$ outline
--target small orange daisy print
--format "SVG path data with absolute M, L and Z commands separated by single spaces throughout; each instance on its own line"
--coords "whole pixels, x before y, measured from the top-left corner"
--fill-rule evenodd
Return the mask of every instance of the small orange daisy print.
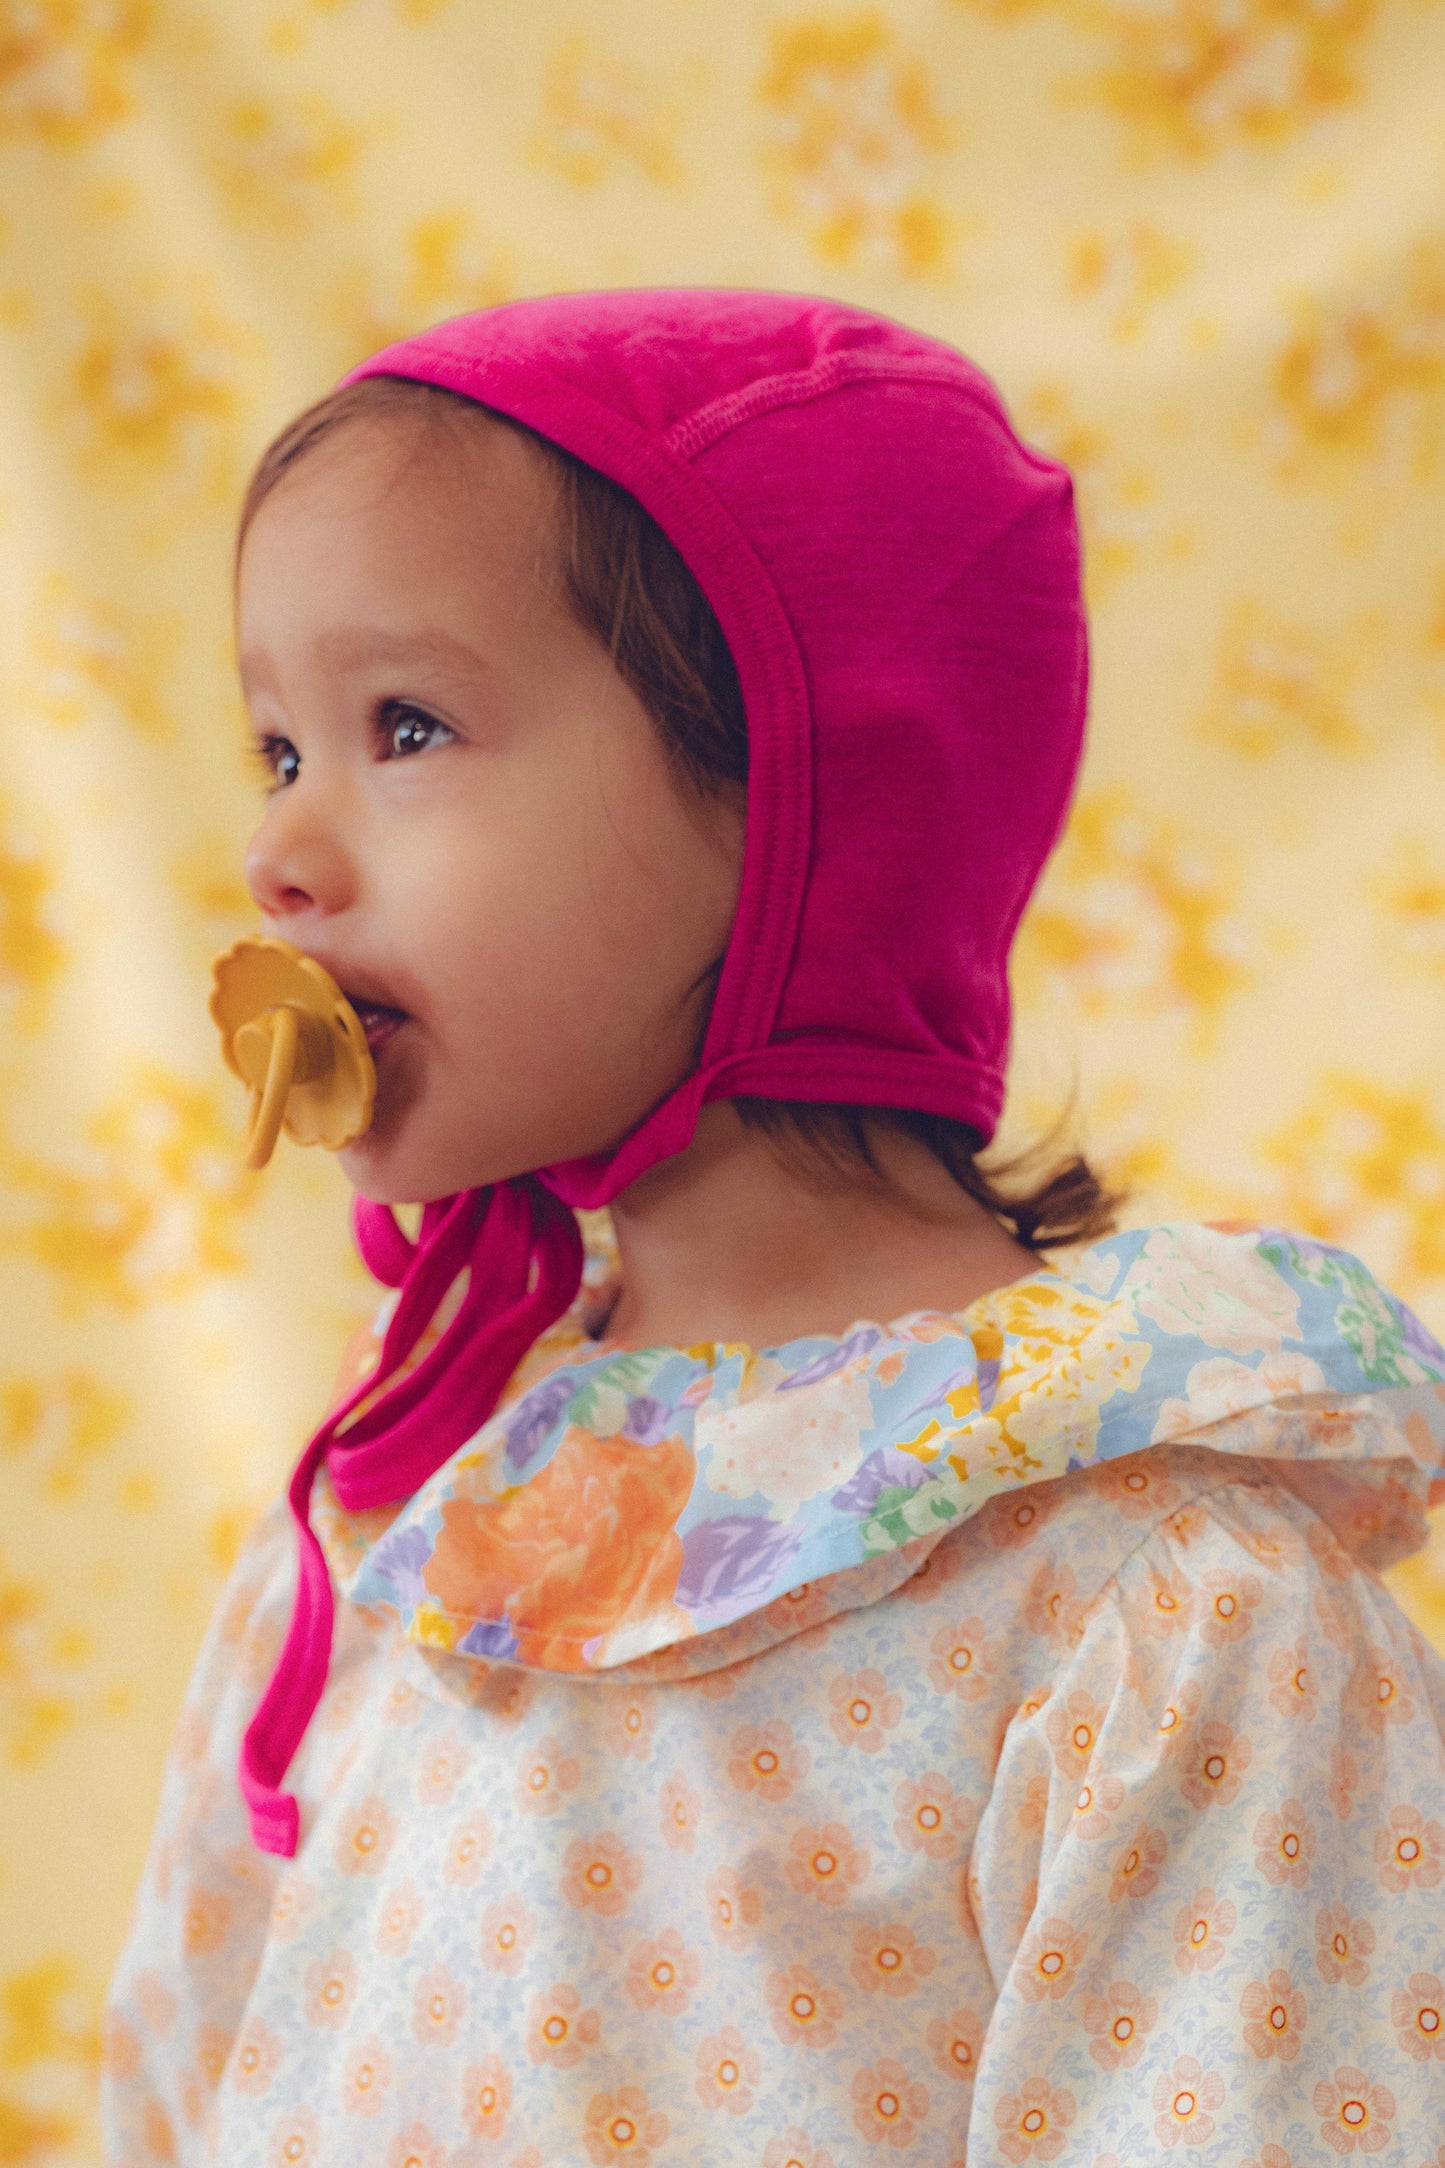
M 1330 1984 L 1343 1981 L 1352 1986 L 1361 1985 L 1369 1973 L 1368 1959 L 1374 1952 L 1376 1940 L 1374 1929 L 1366 1916 L 1352 1917 L 1346 1906 L 1334 1905 L 1322 1909 L 1316 1917 L 1315 1930 L 1316 1942 L 1315 1963 L 1322 1977 Z
M 1194 1680 L 1185 1680 L 1163 1710 L 1157 1728 L 1160 1744 L 1165 1754 L 1171 1757 L 1181 1754 L 1188 1742 L 1202 1702 L 1200 1689 Z
M 1318 1707 L 1318 1688 L 1303 1639 L 1275 1651 L 1269 1663 L 1270 1703 L 1281 1715 L 1313 1721 Z
M 600 2015 L 594 2007 L 583 2008 L 578 1990 L 569 1983 L 556 1983 L 546 1994 L 534 1993 L 529 2002 L 526 2026 L 526 2048 L 531 2061 L 561 2068 L 573 2068 L 587 2048 L 595 2044 L 600 2036 Z
M 355 1998 L 357 1970 L 354 1960 L 343 1950 L 335 1950 L 326 1960 L 313 1963 L 307 1970 L 304 2015 L 308 2025 L 338 2030 L 345 2024 Z
M 1251 1981 L 1242 1992 L 1239 2005 L 1244 2040 L 1258 2059 L 1276 2058 L 1289 2063 L 1299 2054 L 1307 2013 L 1306 1999 L 1294 1986 L 1289 1972 L 1274 1968 L 1264 1980 Z
M 837 2021 L 844 2011 L 844 1998 L 837 1990 L 822 1983 L 809 1968 L 799 1963 L 770 1973 L 765 1989 L 773 2031 L 786 2046 L 824 2047 L 836 2037 Z
M 268 1930 L 272 1938 L 283 1943 L 293 1940 L 314 1908 L 316 1891 L 307 1880 L 293 1871 L 286 1874 L 278 1886 L 273 1901 Z
M 321 2147 L 320 2128 L 315 2114 L 308 2108 L 299 2108 L 276 2125 L 272 2133 L 269 2157 L 269 2168 L 314 2168 L 320 2159 Z M 165 2158 L 165 2153 L 157 2149 L 156 2158 Z
M 1393 1893 L 1437 1887 L 1445 1870 L 1445 1829 L 1437 1819 L 1424 1817 L 1417 1808 L 1401 1804 L 1392 1809 L 1384 1826 L 1375 1833 L 1374 1852 L 1380 1883 Z
M 663 2144 L 670 2128 L 669 2118 L 662 2111 L 651 2109 L 646 2093 L 641 2088 L 625 2086 L 613 2094 L 595 2093 L 588 2102 L 583 2136 L 590 2160 L 600 2168 L 612 2168 L 612 2163 L 625 2163 L 627 2168 L 651 2168 L 654 2150 Z
M 928 1676 L 937 1691 L 955 1693 L 963 1702 L 971 1704 L 987 1697 L 998 1660 L 998 1648 L 986 1635 L 984 1621 L 976 1615 L 971 1615 L 954 1626 L 945 1625 L 935 1632 L 930 1642 Z
M 907 2068 L 891 2058 L 882 2058 L 875 2064 L 855 2072 L 851 2087 L 855 2127 L 870 2144 L 885 2143 L 897 2150 L 909 2145 L 929 2109 L 930 2098 L 927 2086 L 912 2077 Z
M 397 1833 L 396 1819 L 380 1796 L 371 1795 L 342 1818 L 334 1840 L 333 1856 L 340 1871 L 349 1875 L 376 1875 L 380 1873 L 394 1844 Z
M 1346 1686 L 1344 1700 L 1347 1705 L 1373 1733 L 1383 1734 L 1390 1726 L 1409 1723 L 1414 1717 L 1415 1707 L 1402 1666 L 1387 1649 L 1372 1647 L 1356 1666 Z
M 1070 1644 L 1079 1614 L 1076 1576 L 1071 1567 L 1061 1561 L 1046 1558 L 1034 1571 L 1025 1593 L 1024 1617 L 1027 1630 L 1061 1650 Z
M 184 1912 L 182 1927 L 183 1948 L 188 1957 L 212 1955 L 222 1948 L 230 1932 L 232 1909 L 230 1900 L 219 1890 L 198 1883 Z
M 449 1805 L 470 1759 L 470 1749 L 453 1731 L 448 1731 L 426 1749 L 418 1767 L 416 1777 L 416 1797 L 424 1805 Z
M 606 1743 L 611 1752 L 626 1758 L 644 1761 L 650 1756 L 654 1727 L 653 1707 L 650 1701 L 633 1695 L 619 1696 L 609 1704 Z
M 1017 2093 L 1004 2095 L 995 2106 L 994 2118 L 999 2134 L 999 2150 L 1012 2163 L 1053 2162 L 1064 2152 L 1067 2131 L 1078 2111 L 1074 2095 L 1065 2088 L 1055 2088 L 1041 2075 L 1024 2080 Z
M 1142 1629 L 1153 1638 L 1164 1639 L 1185 1629 L 1189 1623 L 1194 1609 L 1194 1593 L 1191 1583 L 1178 1570 L 1170 1568 L 1166 1573 L 1151 1568 L 1146 1574 L 1143 1586 L 1132 1596 L 1129 1607 L 1132 1615 Z
M 1068 1921 L 1050 1917 L 1023 1937 L 1014 1961 L 1014 1971 L 1019 1992 L 1027 2002 L 1061 1998 L 1074 1983 L 1090 1940 L 1088 1933 L 1074 1928 Z
M 1330 2080 L 1320 2080 L 1314 2088 L 1313 2105 L 1322 2136 L 1337 2154 L 1344 2155 L 1358 2150 L 1369 2154 L 1383 2149 L 1393 2134 L 1388 2127 L 1396 2115 L 1396 2100 L 1387 2086 L 1373 2083 L 1365 2072 L 1354 2066 L 1336 2067 Z
M 946 1858 L 956 1853 L 964 1843 L 967 1807 L 939 1772 L 931 1771 L 914 1780 L 905 1780 L 894 1790 L 893 1803 L 896 1811 L 893 1829 L 901 1844 L 909 1851 L 922 1852 L 933 1858 Z
M 1236 1574 L 1214 1569 L 1201 1577 L 1196 1596 L 1197 1625 L 1201 1638 L 1211 1646 L 1223 1646 L 1242 1639 L 1252 1627 L 1254 1612 L 1262 1599 L 1263 1585 L 1257 1576 L 1249 1573 Z
M 886 1678 L 875 1669 L 866 1668 L 856 1673 L 837 1676 L 829 1683 L 828 1696 L 831 1709 L 829 1721 L 833 1733 L 843 1745 L 853 1745 L 869 1755 L 881 1752 L 886 1743 L 885 1734 L 899 1723 L 903 1706 L 901 1694 L 890 1691 Z
M 561 1807 L 563 1794 L 576 1786 L 580 1778 L 580 1764 L 575 1757 L 564 1754 L 560 1741 L 548 1733 L 538 1740 L 531 1752 L 522 1759 L 514 1788 L 514 1798 L 521 1811 L 547 1817 Z
M 1116 1903 L 1125 1898 L 1140 1898 L 1153 1892 L 1158 1883 L 1159 1873 L 1167 1854 L 1169 1844 L 1161 1831 L 1141 1822 L 1123 1845 L 1114 1863 L 1109 1892 L 1110 1901 Z
M 487 1969 L 516 1977 L 521 1972 L 526 1951 L 534 1935 L 536 1923 L 534 1917 L 513 1891 L 486 1908 L 481 1921 L 481 1959 Z
M 1445 1986 L 1438 1975 L 1420 1972 L 1411 1975 L 1405 1988 L 1396 1991 L 1392 1998 L 1391 2014 L 1400 2047 L 1407 2056 L 1419 2062 L 1435 2059 L 1445 2060 Z
M 437 1963 L 416 1981 L 413 1991 L 411 2029 L 414 2038 L 422 2045 L 449 2046 L 454 2042 L 458 2025 L 466 2007 L 466 1992 L 444 1963 Z
M 1298 1799 L 1285 1800 L 1279 1812 L 1267 1811 L 1259 1816 L 1253 1830 L 1256 1868 L 1274 1886 L 1304 1887 L 1308 1880 L 1316 1843 L 1315 1831 Z
M 662 1785 L 659 1800 L 659 1827 L 664 1841 L 671 1849 L 691 1852 L 695 1849 L 697 1825 L 701 1804 L 699 1793 L 688 1784 L 681 1771 L 674 1771 Z
M 376 1946 L 383 1954 L 398 1957 L 406 1954 L 422 1916 L 421 1901 L 413 1883 L 409 1881 L 399 1886 L 388 1896 L 378 1919 L 375 1936 Z
M 344 2067 L 341 2089 L 344 2112 L 370 2118 L 377 2113 L 384 2104 L 393 2082 L 394 2070 L 392 2059 L 377 2036 L 371 2035 L 350 2053 Z
M 1178 2057 L 1169 2070 L 1158 2075 L 1153 2092 L 1155 2136 L 1170 2148 L 1180 2142 L 1192 2147 L 1206 2142 L 1216 2129 L 1213 2111 L 1224 2103 L 1226 2087 L 1218 2071 L 1206 2070 L 1191 2056 Z
M 665 1929 L 658 1937 L 635 1944 L 630 1954 L 626 1976 L 627 1988 L 634 2006 L 668 2016 L 678 2015 L 687 2007 L 700 1976 L 701 1966 L 698 1954 L 687 1945 L 676 1929 Z
M 819 1826 L 805 1826 L 793 1832 L 786 1869 L 790 1885 L 801 1894 L 810 1895 L 829 1906 L 842 1905 L 850 1890 L 862 1883 L 871 1871 L 871 1861 L 867 1846 L 856 1843 L 846 1825 L 832 1822 Z
M 386 2156 L 387 2168 L 447 2168 L 446 2149 L 421 2122 L 413 2122 L 395 2136 Z
M 1158 2000 L 1129 1981 L 1114 1981 L 1102 1993 L 1089 1996 L 1084 2003 L 1083 2018 L 1084 2028 L 1091 2036 L 1090 2056 L 1106 2070 L 1134 2067 L 1142 2058 L 1147 2038 L 1158 2019 Z
M 1109 1774 L 1086 1780 L 1075 1797 L 1071 1827 L 1074 1834 L 1084 1841 L 1097 1841 L 1111 1833 L 1115 1814 L 1123 1803 L 1125 1795 L 1122 1782 Z M 1042 1787 L 1044 1811 L 1039 1812 L 1036 1826 L 1042 1827 L 1046 1816 L 1048 1787 L 1045 1779 Z
M 1244 1772 L 1252 1760 L 1252 1748 L 1249 1741 L 1218 1720 L 1208 1720 L 1199 1726 L 1186 1756 L 1180 1790 L 1189 1803 L 1201 1809 L 1211 1805 L 1228 1805 L 1238 1796 Z
M 815 2144 L 808 2133 L 798 2126 L 790 2126 L 769 2140 L 762 2155 L 761 2168 L 837 2168 L 830 2149 Z
M 642 1862 L 613 1832 L 603 1832 L 591 1837 L 579 1837 L 570 1843 L 564 1856 L 561 1890 L 567 1901 L 579 1909 L 590 1909 L 608 1918 L 621 1913 L 642 1880 Z
M 1105 1715 L 1103 1708 L 1084 1692 L 1076 1691 L 1068 1695 L 1064 1701 L 1051 1708 L 1045 1722 L 1045 1729 L 1057 1768 L 1069 1778 L 1082 1780 L 1092 1756 Z
M 879 1927 L 865 1924 L 855 1931 L 852 1941 L 852 1976 L 867 1992 L 881 1991 L 894 1999 L 910 1993 L 935 1969 L 936 1953 L 932 1948 L 919 1942 L 910 1929 L 896 1922 Z
M 1052 1516 L 1053 1507 L 1026 1495 L 993 1507 L 981 1517 L 986 1538 L 993 1547 L 1001 1549 L 1017 1549 L 1025 1547 L 1034 1540 Z
M 1339 1820 L 1349 1820 L 1355 1804 L 1355 1795 L 1360 1783 L 1360 1769 L 1357 1760 L 1343 1748 L 1337 1746 L 1331 1750 L 1330 1765 L 1329 1793 L 1331 1804 Z
M 810 1750 L 796 1741 L 791 1726 L 779 1720 L 771 1720 L 760 1726 L 750 1725 L 736 1730 L 730 1743 L 729 1778 L 736 1789 L 773 1803 L 785 1800 L 808 1773 L 811 1763 Z
M 1154 1518 L 1168 1513 L 1178 1505 L 1181 1495 L 1177 1482 L 1146 1465 L 1134 1455 L 1119 1463 L 1105 1473 L 1101 1487 L 1127 1520 Z
M 1205 1886 L 1197 1890 L 1190 1904 L 1177 1911 L 1173 1931 L 1176 1966 L 1184 1973 L 1212 1970 L 1222 1959 L 1225 1943 L 1237 1924 L 1237 1910 L 1229 1899 L 1219 1897 L 1212 1887 Z
M 725 2025 L 719 2033 L 704 2040 L 698 2049 L 696 2091 L 705 2106 L 737 2115 L 744 2114 L 753 2103 L 755 2087 L 761 2077 L 761 2059 L 738 2028 Z
M 382 1721 L 398 1725 L 407 1725 L 415 1721 L 421 1710 L 421 1698 L 417 1689 L 411 1682 L 404 1679 L 395 1679 L 383 1700 L 380 1713 Z
M 971 2084 L 977 2076 L 978 2059 L 985 2029 L 983 2020 L 972 2010 L 960 2008 L 930 2022 L 926 2036 L 926 2042 L 935 2066 L 947 2076 Z
M 451 1834 L 443 1867 L 443 1880 L 452 1887 L 472 1887 L 479 1879 L 483 1866 L 493 1847 L 494 1835 L 488 1817 L 478 1809 L 456 1825 Z
M 229 2081 L 236 2090 L 248 2096 L 260 2096 L 269 2089 L 282 2057 L 283 2049 L 281 2039 L 258 2018 L 247 2019 L 238 2037 L 230 2060 Z
M 745 1883 L 737 1872 L 730 1868 L 719 1868 L 709 1877 L 705 1889 L 709 1923 L 716 1939 L 727 1947 L 740 1948 L 746 1944 L 761 1915 L 761 1897 L 757 1887 Z
M 468 2134 L 483 2141 L 495 2140 L 503 2135 L 513 2095 L 513 2081 L 505 2062 L 496 2053 L 488 2053 L 479 2063 L 468 2065 L 464 2070 L 462 2084 L 463 2117 Z
M 226 2028 L 210 2023 L 200 2025 L 196 2038 L 195 2061 L 197 2072 L 206 2089 L 213 2092 L 219 2084 L 224 2072 L 232 2044 Z M 133 2077 L 139 2070 L 139 2045 L 136 2041 L 136 2069 L 120 2075 Z

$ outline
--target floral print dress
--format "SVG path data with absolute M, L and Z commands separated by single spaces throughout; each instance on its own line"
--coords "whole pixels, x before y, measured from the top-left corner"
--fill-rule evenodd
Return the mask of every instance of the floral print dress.
M 255 1528 L 208 1630 L 173 1743 L 152 1847 L 107 2007 L 102 2092 L 108 2168 L 159 2162 L 386 2168 L 849 2168 L 902 2155 L 920 2168 L 1187 2162 L 1194 2168 L 1296 2168 L 1374 2154 L 1401 2168 L 1445 2168 L 1445 1665 L 1402 1617 L 1377 1572 L 1421 1543 L 1445 1465 L 1445 1352 L 1353 1256 L 1275 1228 L 1177 1223 L 1110 1236 L 970 1305 L 773 1347 L 616 1350 L 586 1333 L 595 1284 L 528 1354 L 491 1422 L 402 1506 L 348 1516 L 319 1483 L 315 1515 L 341 1599 L 327 1691 L 287 1777 L 303 1808 L 295 1859 L 256 1851 L 233 1773 L 240 1737 L 274 1661 L 294 1590 L 294 1540 L 282 1501 Z

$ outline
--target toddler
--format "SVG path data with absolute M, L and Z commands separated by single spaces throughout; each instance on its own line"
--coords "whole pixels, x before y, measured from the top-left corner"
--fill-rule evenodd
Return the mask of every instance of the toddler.
M 1004 1096 L 1011 935 L 1064 820 L 1082 749 L 1088 658 L 1070 475 L 1019 440 L 991 381 L 957 351 L 878 316 L 812 296 L 689 289 L 560 295 L 463 315 L 372 356 L 270 446 L 243 506 L 236 595 L 239 660 L 267 794 L 245 869 L 265 926 L 326 966 L 359 1011 L 378 1069 L 374 1120 L 342 1153 L 360 1252 L 386 1292 L 289 1487 L 250 1535 L 206 1636 L 169 1756 L 155 1835 L 107 2009 L 101 2103 L 109 2168 L 855 2168 L 859 2165 L 1300 2168 L 1378 2152 L 1400 2168 L 1445 2168 L 1445 1669 L 1382 1588 L 1378 1569 L 1420 1547 L 1445 1465 L 1445 1351 L 1355 1257 L 1286 1229 L 1226 1221 L 1116 1228 L 1120 1203 L 1077 1156 L 1032 1182 L 980 1167 Z

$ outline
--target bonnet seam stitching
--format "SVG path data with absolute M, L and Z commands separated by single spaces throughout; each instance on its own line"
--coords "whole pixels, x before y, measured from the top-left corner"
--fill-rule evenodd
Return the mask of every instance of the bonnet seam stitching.
M 994 404 L 982 386 L 973 385 L 945 365 L 921 358 L 917 363 L 855 355 L 837 355 L 805 371 L 782 372 L 726 394 L 675 423 L 660 439 L 675 456 L 689 462 L 746 421 L 784 406 L 804 404 L 831 393 L 869 383 L 935 383 L 951 391 L 1009 431 L 1029 464 L 1047 473 L 1057 472 L 1061 464 L 1022 440 L 1013 428 L 996 387 Z

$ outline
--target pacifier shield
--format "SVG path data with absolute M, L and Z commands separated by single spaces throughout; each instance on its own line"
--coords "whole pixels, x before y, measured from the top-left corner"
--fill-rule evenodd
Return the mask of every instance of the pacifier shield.
M 247 1142 L 249 1166 L 259 1167 L 267 1163 L 280 1127 L 296 1142 L 338 1150 L 368 1129 L 374 1109 L 376 1071 L 360 1018 L 325 967 L 279 936 L 245 936 L 215 958 L 209 1009 L 219 1031 L 226 1066 L 251 1090 Z

